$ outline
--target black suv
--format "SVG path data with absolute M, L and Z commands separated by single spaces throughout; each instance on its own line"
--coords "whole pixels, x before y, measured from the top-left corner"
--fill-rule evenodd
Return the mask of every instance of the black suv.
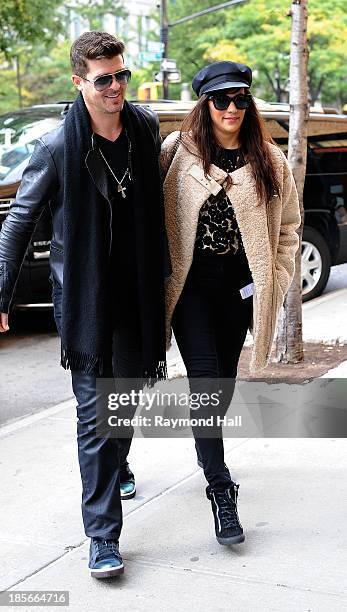
M 326 285 L 332 264 L 347 263 L 347 116 L 332 113 L 316 112 L 311 110 L 308 128 L 308 146 L 307 169 L 304 192 L 305 220 L 302 249 L 302 278 L 303 300 L 308 300 L 321 294 Z M 69 108 L 69 101 L 56 104 L 36 106 L 0 116 L 0 227 L 15 196 L 24 169 L 33 151 L 35 140 L 58 125 Z M 33 308 L 47 308 L 51 306 L 50 284 L 48 280 L 51 227 L 50 215 L 48 208 L 41 217 L 28 249 L 16 289 L 13 305 L 16 309 Z M 274 140 L 286 151 L 288 144 L 289 114 L 288 107 L 284 105 L 275 105 L 257 101 L 261 113 Z M 159 116 L 163 138 L 179 127 L 182 120 L 195 103 L 170 101 L 150 103 Z

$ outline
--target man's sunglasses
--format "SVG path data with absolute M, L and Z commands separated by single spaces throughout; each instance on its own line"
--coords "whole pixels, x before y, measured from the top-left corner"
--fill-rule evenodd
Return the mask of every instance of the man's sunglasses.
M 113 73 L 106 74 L 98 77 L 93 80 L 90 80 L 84 77 L 80 77 L 93 84 L 96 90 L 100 92 L 107 89 L 112 86 L 113 81 L 113 77 L 119 84 L 124 84 L 128 83 L 131 77 L 131 71 L 128 69 L 123 69 Z
M 213 94 L 207 97 L 209 98 L 207 99 L 212 100 L 215 109 L 221 111 L 227 110 L 231 102 L 233 102 L 237 109 L 244 109 L 248 108 L 252 98 L 251 94 L 238 94 L 232 97 L 225 94 Z

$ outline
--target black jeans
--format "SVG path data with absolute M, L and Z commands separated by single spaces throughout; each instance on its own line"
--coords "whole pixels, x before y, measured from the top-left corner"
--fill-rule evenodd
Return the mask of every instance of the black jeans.
M 222 383 L 223 392 L 217 411 L 218 415 L 224 417 L 233 396 L 239 358 L 252 317 L 252 297 L 242 299 L 238 289 L 250 283 L 252 279 L 244 253 L 237 255 L 204 255 L 196 251 L 185 285 L 174 312 L 173 321 L 173 329 L 188 375 L 191 393 L 212 392 L 219 389 Z M 224 449 L 222 427 L 214 427 L 214 437 L 204 437 L 204 428 L 193 427 L 196 447 L 204 467 L 204 473 L 209 485 L 215 488 L 224 488 L 231 484 L 230 472 L 224 463 Z M 191 412 L 191 417 L 215 415 L 217 410 L 210 406 L 203 412 Z M 211 387 L 211 379 L 224 379 L 220 382 L 216 381 Z
M 117 439 L 96 437 L 96 377 L 82 372 L 71 370 L 73 392 L 77 401 L 77 436 L 79 465 L 82 483 L 82 515 L 85 532 L 88 537 L 99 537 L 118 540 L 122 526 L 122 512 L 120 495 L 119 476 L 120 467 L 126 460 L 131 444 L 131 431 L 129 437 Z M 127 379 L 134 378 L 141 380 L 142 370 L 140 336 L 136 319 L 130 316 L 115 324 L 113 335 L 113 377 L 124 378 L 123 383 L 117 381 L 122 388 L 116 391 L 127 392 Z M 61 315 L 62 293 L 61 287 L 53 280 L 53 300 L 55 321 L 59 335 L 61 335 Z

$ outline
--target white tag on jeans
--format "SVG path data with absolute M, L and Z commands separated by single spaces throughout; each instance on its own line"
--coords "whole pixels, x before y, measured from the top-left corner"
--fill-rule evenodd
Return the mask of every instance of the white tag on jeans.
M 254 285 L 255 284 L 251 283 L 247 285 L 240 289 L 240 292 L 242 299 L 245 299 L 253 295 Z

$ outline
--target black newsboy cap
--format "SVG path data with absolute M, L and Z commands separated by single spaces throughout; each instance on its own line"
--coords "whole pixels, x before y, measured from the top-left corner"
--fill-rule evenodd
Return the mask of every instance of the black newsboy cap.
M 198 97 L 206 93 L 238 87 L 250 87 L 252 82 L 252 69 L 243 64 L 230 61 L 217 61 L 201 69 L 195 76 L 192 82 L 192 88 Z

